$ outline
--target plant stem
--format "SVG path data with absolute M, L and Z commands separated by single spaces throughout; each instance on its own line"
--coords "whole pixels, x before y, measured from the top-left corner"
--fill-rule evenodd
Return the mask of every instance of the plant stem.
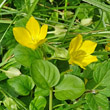
M 68 0 L 65 0 L 65 4 L 64 15 L 65 20 L 66 19 L 67 13 L 67 4 Z
M 4 90 L 3 92 L 1 88 L 0 87 L 0 91 L 6 98 L 7 96 L 4 92 Z
M 52 99 L 53 95 L 52 97 L 53 93 L 52 95 L 53 91 L 53 90 L 54 89 L 50 88 L 50 92 L 49 99 L 49 110 L 52 110 Z
M 6 1 L 7 0 L 2 0 L 4 1 L 0 4 L 0 8 L 3 6 Z

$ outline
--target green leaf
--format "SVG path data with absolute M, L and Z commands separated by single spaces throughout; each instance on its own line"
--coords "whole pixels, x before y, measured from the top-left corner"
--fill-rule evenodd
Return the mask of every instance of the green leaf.
M 27 96 L 25 95 L 29 95 L 30 91 L 33 89 L 34 85 L 34 83 L 32 79 L 30 79 L 32 78 L 26 75 L 20 75 L 20 76 L 9 79 L 8 80 L 8 84 L 12 87 L 13 87 L 16 92 L 20 95 Z
M 96 102 L 98 105 L 99 110 L 109 110 L 109 102 L 106 96 L 105 96 L 101 94 L 96 94 L 95 97 Z
M 16 8 L 21 9 L 22 6 L 22 9 L 25 5 L 25 4 L 24 0 L 14 0 L 14 5 Z
M 29 48 L 25 47 L 21 45 L 17 45 L 15 49 L 14 50 L 15 59 L 24 66 L 29 67 L 30 67 L 32 61 L 34 61 L 36 59 L 41 59 L 42 57 L 41 51 L 39 49 L 35 50 L 33 50 Z
M 0 72 L 0 81 L 1 81 L 7 78 L 7 76 L 3 73 Z
M 5 107 L 0 105 L 0 110 L 4 110 L 5 108 Z
M 108 12 L 110 12 L 110 8 L 109 5 L 107 5 L 103 3 L 99 2 L 101 1 L 91 0 L 81 0 L 84 1 L 95 6 L 104 10 Z
M 44 60 L 34 60 L 36 61 L 32 62 L 31 69 L 31 75 L 33 79 L 37 85 L 37 86 L 41 88 L 46 89 L 50 88 L 56 85 L 58 82 L 60 78 L 60 74 L 56 66 L 49 62 Z
M 14 89 L 5 81 L 1 81 L 0 84 L 0 89 L 4 91 L 5 92 L 6 91 L 7 92 L 8 90 L 8 94 L 9 94 L 13 97 L 18 97 L 18 94 L 14 91 L 16 90 L 12 90 Z M 3 95 L 0 94 L 0 99 L 1 101 L 1 96 Z M 2 98 L 3 98 L 4 97 L 2 97 Z
M 9 110 L 17 110 L 17 105 L 15 101 L 9 97 L 5 97 L 5 98 L 3 102 L 4 106 Z
M 13 49 L 9 49 L 5 54 L 2 59 L 2 62 L 6 61 L 9 57 L 10 59 L 10 57 L 13 53 Z
M 110 97 L 110 86 L 107 87 L 99 91 L 99 93 L 105 95 L 106 97 Z
M 96 103 L 94 95 L 91 93 L 86 94 L 86 95 L 85 99 L 86 97 L 86 102 L 90 110 L 98 110 L 98 107 Z
M 95 79 L 90 79 L 88 80 L 87 78 L 86 89 L 92 90 L 90 89 L 92 89 L 97 85 L 95 81 L 93 80 Z
M 69 73 L 76 76 L 81 77 L 82 73 L 81 75 L 81 70 L 79 66 L 77 65 L 70 65 L 70 72 Z
M 44 110 L 44 109 L 46 105 L 46 99 L 42 96 L 38 96 L 40 97 L 35 97 L 31 102 L 29 106 L 29 110 Z
M 13 28 L 12 26 L 7 30 L 9 31 L 5 31 L 6 33 L 1 43 L 4 48 L 9 49 L 10 49 L 15 47 L 17 43 L 15 39 L 14 40 L 13 31 L 12 32 Z M 2 35 L 2 37 L 3 37 L 3 36 Z
M 85 90 L 85 86 L 82 80 L 79 78 L 73 75 L 71 75 L 67 74 L 69 75 L 64 75 L 64 77 L 61 81 L 55 88 L 55 94 L 56 98 L 60 100 L 75 99 L 79 97 L 83 94 Z
M 22 18 L 17 21 L 16 22 L 15 27 L 26 27 L 26 24 L 28 21 L 27 15 L 26 17 Z
M 97 87 L 100 86 L 106 86 L 110 85 L 110 60 L 106 61 L 102 63 L 98 66 L 96 67 L 93 73 L 93 77 L 96 83 L 97 83 Z
M 94 71 L 96 67 L 100 65 L 100 63 L 93 63 L 89 64 L 83 72 L 83 77 L 88 79 L 92 79 L 93 77 L 93 71 Z
M 56 49 L 53 56 L 50 58 L 59 59 L 59 60 L 62 59 L 67 59 L 68 57 L 68 50 L 67 50 L 64 48 L 56 48 Z
M 97 94 L 95 95 L 91 93 L 90 93 L 86 95 L 86 102 L 90 110 L 109 110 L 109 103 L 107 97 L 103 96 L 105 95 Z
M 36 93 L 33 95 L 38 96 L 49 96 L 49 89 L 43 89 L 38 87 L 36 88 L 34 93 Z

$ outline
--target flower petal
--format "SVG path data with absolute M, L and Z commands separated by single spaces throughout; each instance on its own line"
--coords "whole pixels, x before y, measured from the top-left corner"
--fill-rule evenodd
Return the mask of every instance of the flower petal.
M 80 66 L 81 68 L 85 69 L 82 62 L 84 58 L 87 54 L 86 55 L 85 51 L 76 51 L 71 54 L 70 55 L 69 64 L 76 64 Z
M 38 40 L 40 41 L 41 40 L 45 39 L 45 38 L 47 34 L 48 25 L 44 24 L 41 28 Z
M 80 34 L 78 35 L 74 38 L 71 40 L 69 47 L 69 52 L 70 54 L 74 52 L 75 51 L 77 51 L 80 47 L 82 43 L 82 36 Z
M 34 49 L 35 47 L 33 44 L 33 42 L 29 33 L 25 28 L 21 27 L 16 27 L 14 28 L 13 29 L 13 33 L 15 38 L 17 42 L 24 46 Z
M 73 53 L 70 55 L 69 64 L 76 64 L 80 66 L 81 68 L 85 69 L 85 65 L 86 66 L 91 63 L 94 62 L 98 61 L 97 60 L 97 57 L 96 56 L 88 55 L 83 51 L 78 51 L 74 53 Z
M 31 37 L 29 33 L 25 28 L 21 27 L 17 27 L 13 28 L 13 33 L 16 40 L 18 42 L 23 45 L 27 44 L 31 42 L 32 42 L 32 41 Z
M 47 39 L 42 39 L 44 40 L 39 40 L 41 41 L 37 42 L 36 47 L 37 49 L 37 47 L 45 42 L 46 42 Z
M 97 43 L 95 42 L 93 42 L 89 40 L 85 40 L 82 45 L 80 49 L 81 50 L 85 51 L 88 55 L 89 54 L 93 53 L 97 45 Z
M 92 55 L 88 55 L 85 57 L 84 58 L 81 63 L 82 63 L 82 64 L 84 67 L 90 64 L 90 63 L 98 61 L 97 57 Z
M 26 25 L 26 27 L 30 33 L 31 35 L 32 40 L 36 40 L 38 38 L 40 31 L 40 27 L 38 21 L 32 16 L 29 20 Z
M 85 68 L 81 62 L 80 60 L 73 60 L 71 57 L 69 60 L 69 64 L 75 65 L 74 64 L 78 65 L 82 68 L 85 69 Z

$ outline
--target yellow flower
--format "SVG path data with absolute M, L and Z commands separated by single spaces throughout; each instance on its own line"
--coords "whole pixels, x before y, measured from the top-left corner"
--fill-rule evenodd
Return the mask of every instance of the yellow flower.
M 110 51 L 110 43 L 107 43 L 105 47 L 106 52 L 107 51 Z
M 86 40 L 82 43 L 83 38 L 82 37 L 80 34 L 78 35 L 76 37 L 71 40 L 69 47 L 69 53 L 70 59 L 69 60 L 69 64 L 76 64 L 80 66 L 81 68 L 85 69 L 85 65 L 86 66 L 89 64 L 93 62 L 96 62 L 97 61 L 97 57 L 92 55 L 89 55 L 93 53 L 97 45 L 98 44 L 89 40 Z
M 39 24 L 37 20 L 35 20 L 35 19 L 33 16 L 31 17 L 30 18 L 26 25 L 26 28 L 22 27 L 17 27 L 13 28 L 13 33 L 16 40 L 16 41 L 22 45 L 32 49 L 36 49 L 38 46 L 46 41 L 46 38 L 45 38 L 47 34 L 47 30 L 48 26 L 45 24 L 40 28 Z

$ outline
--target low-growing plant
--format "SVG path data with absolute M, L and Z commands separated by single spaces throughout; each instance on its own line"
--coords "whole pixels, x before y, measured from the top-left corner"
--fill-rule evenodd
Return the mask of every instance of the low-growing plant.
M 92 0 L 60 0 L 62 1 L 52 0 L 47 1 L 39 0 L 13 0 L 7 1 L 3 0 L 0 5 L 1 17 L 0 23 L 1 27 L 0 34 L 0 53 L 1 57 L 0 70 L 0 110 L 109 110 L 110 84 L 110 78 L 109 41 L 110 41 L 109 34 L 110 14 L 108 13 L 110 10 L 109 5 L 110 5 L 109 1 L 104 1 L 100 0 L 96 1 Z M 6 17 L 6 18 L 11 19 L 9 20 L 2 19 Z M 13 14 L 8 18 L 8 14 Z

